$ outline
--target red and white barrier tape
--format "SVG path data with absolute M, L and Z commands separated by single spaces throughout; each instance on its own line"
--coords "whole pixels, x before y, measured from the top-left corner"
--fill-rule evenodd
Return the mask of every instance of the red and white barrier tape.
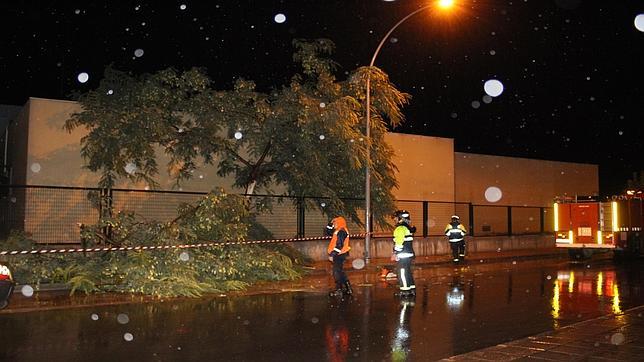
M 7 255 L 23 255 L 46 254 L 59 254 L 64 253 L 87 252 L 135 251 L 159 250 L 164 249 L 175 249 L 194 248 L 224 245 L 261 244 L 270 243 L 295 242 L 302 241 L 310 241 L 330 239 L 330 237 L 308 237 L 306 238 L 300 238 L 278 239 L 234 242 L 214 242 L 193 244 L 173 245 L 149 246 L 108 247 L 86 248 L 54 249 L 39 249 L 31 250 L 9 251 L 0 251 L 0 256 Z M 361 238 L 367 235 L 363 234 L 353 234 L 348 237 Z

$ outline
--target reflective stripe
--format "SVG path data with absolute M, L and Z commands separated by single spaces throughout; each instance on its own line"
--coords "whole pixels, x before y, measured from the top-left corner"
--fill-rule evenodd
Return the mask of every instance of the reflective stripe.
M 411 253 L 399 253 L 395 255 L 397 256 L 397 257 L 401 259 L 412 257 L 415 255 Z
M 396 245 L 395 247 L 394 245 L 394 250 L 397 251 L 401 251 L 403 250 L 403 246 L 401 244 L 400 246 Z
M 464 238 L 460 238 L 458 239 L 449 239 L 449 242 L 456 242 L 464 240 L 462 239 Z
M 413 241 L 413 236 L 409 235 L 411 236 L 405 236 L 404 241 Z
M 339 253 L 341 253 L 341 250 L 337 248 L 334 248 L 333 251 L 335 251 Z
M 400 274 L 401 278 L 402 286 L 400 286 L 400 289 L 403 290 L 407 290 L 410 288 L 407 286 L 407 282 L 405 276 L 405 269 L 403 268 L 400 269 Z

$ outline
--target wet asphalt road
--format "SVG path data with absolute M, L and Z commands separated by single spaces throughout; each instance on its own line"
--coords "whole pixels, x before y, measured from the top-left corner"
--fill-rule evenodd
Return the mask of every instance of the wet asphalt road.
M 644 303 L 642 263 L 614 264 L 610 262 L 593 262 L 574 264 L 560 260 L 542 260 L 481 264 L 473 262 L 465 266 L 428 266 L 415 271 L 418 293 L 415 299 L 401 300 L 393 296 L 395 281 L 381 281 L 375 273 L 350 273 L 356 296 L 343 300 L 329 298 L 324 289 L 317 292 L 295 292 L 238 297 L 214 297 L 201 299 L 4 314 L 0 315 L 0 360 L 21 361 L 215 361 L 245 360 L 286 361 L 335 361 L 350 360 L 373 361 L 405 360 L 424 361 L 440 359 L 532 335 L 605 314 L 616 313 Z

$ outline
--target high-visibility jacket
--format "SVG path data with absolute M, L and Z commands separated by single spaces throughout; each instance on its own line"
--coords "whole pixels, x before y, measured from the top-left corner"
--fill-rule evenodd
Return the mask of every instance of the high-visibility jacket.
M 446 225 L 445 234 L 448 238 L 450 242 L 455 242 L 462 241 L 467 232 L 463 225 L 459 222 L 453 222 Z
M 393 239 L 394 243 L 394 247 L 393 251 L 398 259 L 410 258 L 415 256 L 412 243 L 413 243 L 413 232 L 408 225 L 404 224 L 400 224 L 394 230 Z
M 332 256 L 349 253 L 350 248 L 350 242 L 349 233 L 346 224 L 346 220 L 342 217 L 337 217 L 332 220 L 335 225 L 335 229 L 333 233 L 327 249 L 328 255 Z

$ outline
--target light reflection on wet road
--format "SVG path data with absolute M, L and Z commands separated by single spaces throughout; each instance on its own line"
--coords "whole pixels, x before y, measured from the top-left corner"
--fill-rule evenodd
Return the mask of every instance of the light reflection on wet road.
M 429 266 L 415 272 L 418 291 L 416 299 L 402 300 L 393 297 L 394 285 L 378 279 L 376 274 L 351 273 L 356 295 L 348 300 L 329 299 L 324 289 L 317 293 L 290 293 L 84 308 L 0 315 L 0 359 L 16 361 L 65 360 L 117 361 L 236 360 L 340 361 L 345 360 L 435 360 L 536 334 L 582 320 L 644 304 L 642 289 L 641 264 L 574 264 L 558 261 L 526 261 L 461 267 Z

